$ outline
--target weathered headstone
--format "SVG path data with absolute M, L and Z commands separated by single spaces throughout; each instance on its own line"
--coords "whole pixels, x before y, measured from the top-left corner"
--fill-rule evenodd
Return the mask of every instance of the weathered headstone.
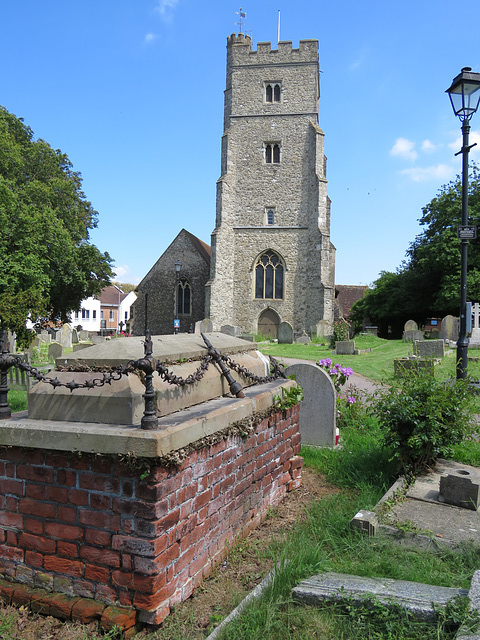
M 213 322 L 208 318 L 202 320 L 195 323 L 195 334 L 205 333 L 209 333 L 213 332 Z
M 338 355 L 354 355 L 355 351 L 355 343 L 352 339 L 347 341 L 335 341 L 335 353 Z
M 305 331 L 302 331 L 302 332 L 299 336 L 295 338 L 295 343 L 302 344 L 308 344 L 311 342 L 311 338 L 307 335 Z
M 48 355 L 49 359 L 51 358 L 55 359 L 62 356 L 63 354 L 63 349 L 62 345 L 57 342 L 53 342 L 49 345 L 48 350 Z
M 424 340 L 420 341 L 415 341 L 413 344 L 414 355 L 418 357 L 429 358 L 443 358 L 445 355 L 445 344 L 443 340 Z
M 417 371 L 424 371 L 430 375 L 434 375 L 434 360 L 414 357 L 406 357 L 402 358 L 394 359 L 394 374 L 398 377 L 403 377 L 408 372 L 412 370 Z
M 328 373 L 319 367 L 312 364 L 295 364 L 288 367 L 286 371 L 287 376 L 295 375 L 296 380 L 303 390 L 304 399 L 300 404 L 299 424 L 302 443 L 317 446 L 334 446 L 336 434 L 336 391 Z
M 60 344 L 65 348 L 71 348 L 72 346 L 72 329 L 69 324 L 64 324 L 62 327 L 60 339 Z
M 405 323 L 404 328 L 404 330 L 405 332 L 410 331 L 414 331 L 418 330 L 418 324 L 413 320 L 409 320 Z
M 442 319 L 441 324 L 440 338 L 451 341 L 456 342 L 458 339 L 459 327 L 459 323 L 458 319 L 452 315 L 447 315 Z
M 278 329 L 278 344 L 293 344 L 293 328 L 291 324 L 287 322 L 280 322 Z
M 76 344 L 79 342 L 79 338 L 78 333 L 76 329 L 73 329 L 72 332 L 72 344 Z
M 418 330 L 412 330 L 404 331 L 403 334 L 403 341 L 406 342 L 422 341 L 424 338 L 423 333 L 422 331 L 417 329 Z
M 77 330 L 78 338 L 79 336 L 79 341 L 85 341 L 89 339 L 89 332 L 86 330 Z
M 223 325 L 220 330 L 221 332 L 234 337 L 239 336 L 241 332 L 241 327 L 227 324 L 228 325 Z
M 86 348 L 91 347 L 92 345 L 88 343 L 78 343 L 73 345 L 73 352 L 79 351 Z
M 329 337 L 332 333 L 332 328 L 330 324 L 325 320 L 321 320 L 317 323 L 316 328 L 316 333 L 317 337 Z
M 46 330 L 42 330 L 38 336 L 41 342 L 43 343 L 47 343 L 51 341 L 51 337 L 50 333 Z
M 92 344 L 99 344 L 103 343 L 107 341 L 107 337 L 105 336 L 101 336 L 95 335 L 91 337 L 91 340 Z
M 475 302 L 472 306 L 472 320 L 473 318 L 472 326 L 472 330 L 471 335 L 469 341 L 469 345 L 471 346 L 480 347 L 480 304 Z

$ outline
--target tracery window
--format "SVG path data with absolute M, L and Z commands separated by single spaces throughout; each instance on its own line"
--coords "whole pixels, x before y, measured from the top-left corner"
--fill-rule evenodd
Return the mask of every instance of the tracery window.
M 277 143 L 265 143 L 265 162 L 268 164 L 273 163 L 277 164 L 280 163 L 280 145 Z
M 191 285 L 185 277 L 182 277 L 179 282 L 177 292 L 177 316 L 182 315 L 191 315 L 192 296 L 192 292 Z
M 282 299 L 284 286 L 284 267 L 283 262 L 278 254 L 272 250 L 268 250 L 258 257 L 255 266 L 255 299 Z
M 270 207 L 266 209 L 266 224 L 269 225 L 274 225 L 275 219 L 275 209 L 271 207 Z

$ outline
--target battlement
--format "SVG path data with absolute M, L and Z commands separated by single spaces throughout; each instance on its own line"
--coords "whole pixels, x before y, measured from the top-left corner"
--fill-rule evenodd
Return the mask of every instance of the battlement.
M 318 40 L 312 39 L 300 40 L 298 49 L 292 47 L 292 41 L 279 41 L 277 49 L 272 49 L 271 42 L 258 42 L 256 50 L 252 50 L 252 41 L 250 35 L 240 34 L 233 34 L 227 38 L 227 47 L 232 56 L 232 60 L 233 64 L 251 65 L 294 62 L 318 62 Z

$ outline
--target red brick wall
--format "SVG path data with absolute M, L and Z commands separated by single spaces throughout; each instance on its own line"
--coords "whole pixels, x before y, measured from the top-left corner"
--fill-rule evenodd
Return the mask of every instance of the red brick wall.
M 228 545 L 260 523 L 270 506 L 278 503 L 286 492 L 300 485 L 301 464 L 297 406 L 284 413 L 277 413 L 261 421 L 254 432 L 245 439 L 232 436 L 216 444 L 191 453 L 178 468 L 152 467 L 149 476 L 143 480 L 126 465 L 103 457 L 13 447 L 0 449 L 0 574 L 12 580 L 51 591 L 135 607 L 142 622 L 158 625 L 168 613 L 171 606 L 186 599 L 215 565 L 225 557 Z

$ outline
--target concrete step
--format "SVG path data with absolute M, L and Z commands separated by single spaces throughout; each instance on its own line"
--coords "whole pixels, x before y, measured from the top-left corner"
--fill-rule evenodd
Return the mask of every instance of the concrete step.
M 385 578 L 369 578 L 331 572 L 317 575 L 303 581 L 293 590 L 293 597 L 300 603 L 317 606 L 326 601 L 340 602 L 348 598 L 355 604 L 361 605 L 369 596 L 373 597 L 388 606 L 394 603 L 403 607 L 417 618 L 432 619 L 434 615 L 434 608 L 432 602 L 439 606 L 444 606 L 452 599 L 458 596 L 469 596 L 469 590 L 446 587 L 441 587 L 407 581 L 396 580 Z

